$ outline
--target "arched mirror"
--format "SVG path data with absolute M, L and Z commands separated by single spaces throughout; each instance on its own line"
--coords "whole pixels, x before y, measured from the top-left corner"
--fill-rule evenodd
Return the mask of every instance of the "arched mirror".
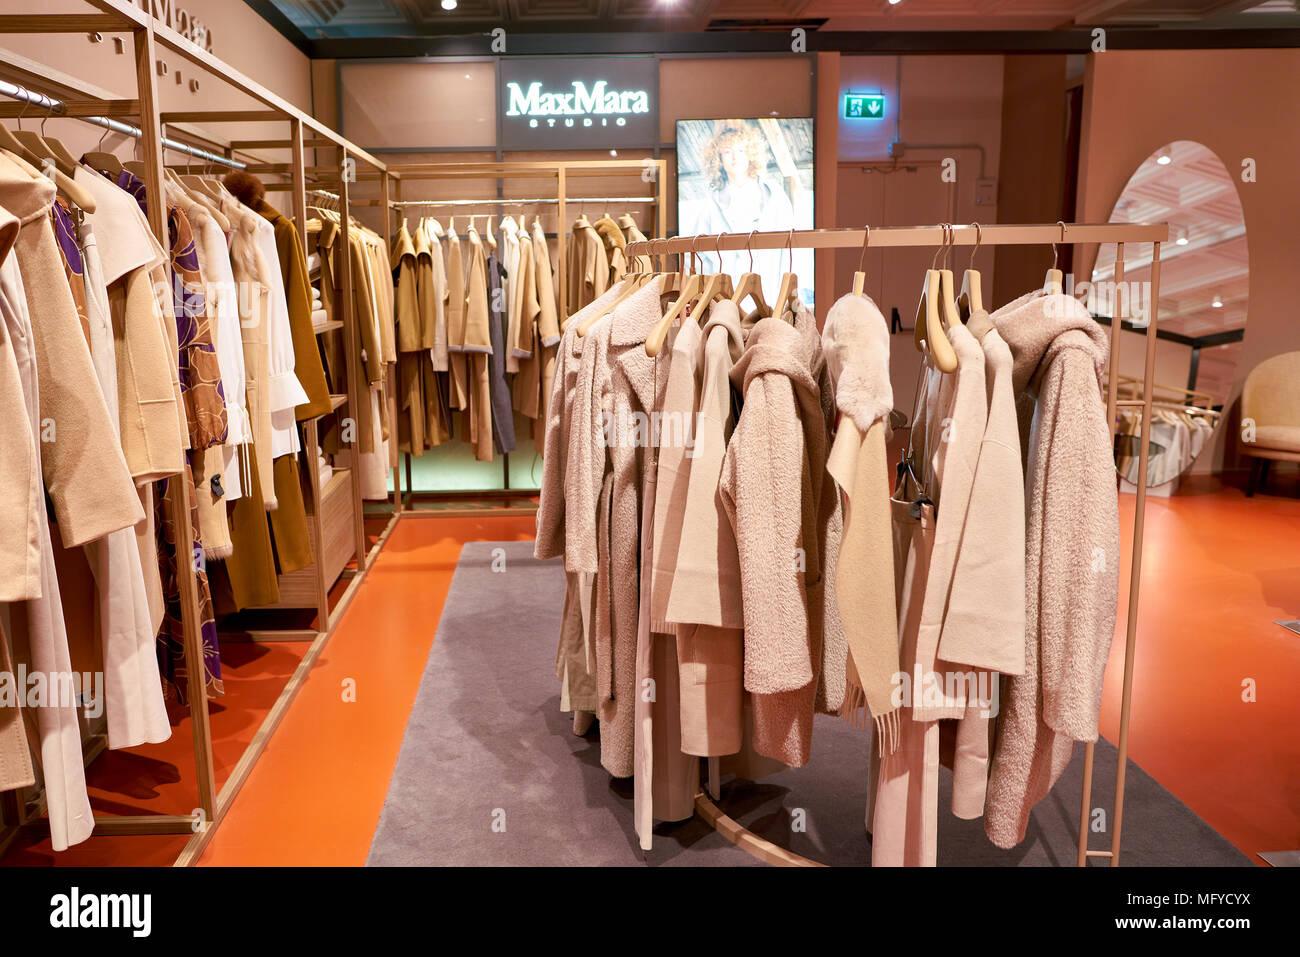
M 1162 147 L 1146 159 L 1131 176 L 1112 211 L 1110 222 L 1168 222 L 1171 240 L 1161 247 L 1156 371 L 1150 387 L 1154 404 L 1148 482 L 1152 495 L 1170 495 L 1209 447 L 1234 381 L 1247 316 L 1248 258 L 1244 218 L 1235 183 L 1221 161 L 1210 149 L 1196 142 L 1179 140 Z M 1152 244 L 1125 245 L 1123 283 L 1116 284 L 1116 246 L 1101 247 L 1092 275 L 1099 315 L 1109 318 L 1122 311 L 1125 320 L 1120 365 L 1109 373 L 1118 376 L 1121 399 L 1142 398 L 1145 336 L 1149 315 Z M 1138 478 L 1139 410 L 1121 408 L 1116 441 L 1116 460 L 1124 488 L 1132 490 Z

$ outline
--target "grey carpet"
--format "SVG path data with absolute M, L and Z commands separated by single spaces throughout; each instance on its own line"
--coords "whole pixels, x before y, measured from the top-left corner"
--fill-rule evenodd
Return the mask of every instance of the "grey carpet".
M 560 563 L 534 561 L 531 542 L 467 543 L 456 569 L 368 858 L 368 865 L 625 865 L 752 866 L 758 863 L 699 820 L 657 826 L 653 851 L 643 855 L 632 830 L 632 782 L 613 780 L 600 766 L 598 731 L 575 737 L 569 715 L 561 713 L 553 663 L 565 584 Z M 837 865 L 860 865 L 870 860 L 870 845 L 863 828 L 867 737 L 837 719 L 818 716 L 812 764 L 756 782 L 731 781 L 723 784 L 722 808 L 755 833 L 810 858 Z M 946 769 L 940 778 L 939 865 L 1073 865 L 1083 752 L 1081 746 L 1056 789 L 1035 810 L 1026 841 L 1010 852 L 997 849 L 984 837 L 981 821 L 960 821 L 948 813 L 951 779 Z M 1248 859 L 1130 760 L 1125 803 L 1123 863 L 1127 865 L 1250 865 Z M 1109 809 L 1116 750 L 1104 740 L 1098 745 L 1093 805 Z M 1094 834 L 1093 848 L 1109 847 L 1107 834 Z M 495 549 L 505 558 L 505 570 L 493 571 Z

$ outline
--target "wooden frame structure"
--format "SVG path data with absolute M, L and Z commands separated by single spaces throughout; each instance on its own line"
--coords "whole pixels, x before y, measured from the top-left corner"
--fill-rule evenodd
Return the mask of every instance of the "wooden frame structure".
M 109 128 L 139 136 L 147 195 L 162 196 L 165 123 L 287 121 L 290 137 L 283 141 L 235 141 L 225 147 L 227 157 L 248 149 L 289 148 L 293 161 L 275 172 L 291 177 L 286 184 L 268 184 L 268 189 L 292 190 L 292 212 L 305 246 L 307 174 L 328 176 L 341 190 L 342 263 L 338 305 L 345 330 L 353 324 L 347 189 L 360 161 L 384 177 L 386 165 L 312 117 L 161 24 L 127 0 L 85 0 L 97 13 L 82 15 L 0 15 L 0 33 L 129 34 L 134 52 L 136 99 L 109 98 L 93 84 L 36 69 L 42 66 L 18 57 L 0 57 L 0 76 L 60 103 L 56 116 L 89 120 L 104 127 L 103 118 L 134 117 L 138 125 L 133 129 L 121 123 Z M 315 568 L 317 629 L 295 635 L 312 643 L 232 772 L 218 790 L 215 776 L 194 565 L 177 562 L 182 597 L 181 608 L 199 805 L 194 813 L 96 817 L 94 835 L 193 834 L 176 862 L 182 866 L 194 863 L 224 816 L 363 579 L 371 557 L 382 547 L 393 525 L 390 521 L 371 552 L 366 549 L 355 460 L 352 468 L 355 576 L 331 612 L 319 544 L 323 541 L 319 472 L 315 454 L 317 421 L 304 422 L 315 506 L 312 521 L 317 543 Z M 161 52 L 173 53 L 259 102 L 265 109 L 249 111 L 160 112 L 157 63 Z M 169 482 L 165 505 L 177 531 L 177 553 L 193 552 L 194 531 L 190 524 L 190 502 L 185 482 Z M 15 791 L 0 796 L 6 826 L 0 831 L 0 851 L 24 828 L 39 826 L 40 799 L 34 816 L 21 806 Z M 352 335 L 345 335 L 349 381 L 349 393 L 335 397 L 335 409 L 346 405 L 355 422 L 359 360 Z M 154 202 L 147 211 L 151 229 L 165 249 L 169 243 L 164 203 Z M 305 166 L 305 149 L 334 149 L 338 163 L 328 167 Z M 220 158 L 167 141 L 167 149 L 179 149 L 209 163 L 181 170 L 202 173 Z M 83 751 L 88 762 L 103 751 L 103 741 L 90 741 Z M 266 173 L 265 165 L 229 161 L 229 165 Z M 21 115 L 5 107 L 2 115 Z M 27 97 L 22 110 L 37 101 Z
M 448 208 L 455 217 L 500 216 L 504 208 L 556 204 L 558 221 L 558 253 L 556 261 L 556 279 L 559 316 L 567 316 L 567 248 L 564 231 L 570 205 L 619 200 L 651 205 L 654 219 L 646 235 L 651 236 L 665 231 L 667 209 L 666 183 L 667 161 L 661 158 L 634 159 L 420 163 L 388 165 L 381 181 L 381 199 L 360 201 L 355 205 L 383 207 L 385 232 L 393 230 L 392 215 L 408 207 Z M 502 196 L 479 199 L 402 199 L 403 182 L 496 180 L 498 192 L 506 179 L 554 183 L 554 197 L 517 198 Z M 509 454 L 503 455 L 503 488 L 467 491 L 416 492 L 412 486 L 411 455 L 399 452 L 405 464 L 407 501 L 403 502 L 401 477 L 394 459 L 395 512 L 399 514 L 418 497 L 436 499 L 503 499 L 507 507 L 493 510 L 494 514 L 516 511 L 508 506 L 510 499 L 524 499 L 536 494 L 534 490 L 511 490 L 509 483 Z M 635 174 L 653 196 L 587 197 L 568 195 L 576 179 Z M 453 212 L 461 206 L 493 208 L 493 214 Z M 463 512 L 450 509 L 437 512 L 441 516 L 481 513 L 481 509 Z M 395 369 L 390 369 L 391 394 L 396 395 Z
M 1124 243 L 1152 243 L 1150 318 L 1146 331 L 1143 382 L 1154 382 L 1157 335 L 1161 243 L 1168 242 L 1169 224 L 1060 224 L 878 227 L 867 229 L 820 229 L 651 240 L 629 244 L 626 254 L 659 256 L 690 253 L 701 238 L 712 248 L 722 250 L 810 248 L 938 247 L 944 244 L 982 246 L 1117 243 L 1114 282 L 1124 282 Z M 1143 389 L 1140 399 L 1119 399 L 1119 375 L 1110 375 L 1106 396 L 1106 412 L 1113 440 L 1117 408 L 1140 407 L 1142 440 L 1139 447 L 1139 468 L 1126 615 L 1125 644 L 1117 766 L 1110 850 L 1088 848 L 1095 744 L 1085 743 L 1082 798 L 1079 818 L 1077 865 L 1086 866 L 1089 858 L 1102 858 L 1117 867 L 1120 854 L 1141 575 L 1153 389 Z M 717 809 L 718 759 L 709 759 L 709 793 L 696 795 L 697 812 L 729 840 L 768 863 L 791 865 L 815 864 L 749 832 Z M 1110 369 L 1119 369 L 1121 337 L 1115 333 L 1121 323 L 1111 323 L 1109 327 Z

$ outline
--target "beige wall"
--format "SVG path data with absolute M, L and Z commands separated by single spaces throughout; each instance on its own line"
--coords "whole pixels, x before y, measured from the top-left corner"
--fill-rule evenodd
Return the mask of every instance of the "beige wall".
M 310 60 L 241 0 L 184 0 L 184 8 L 207 24 L 213 33 L 213 54 L 238 71 L 310 113 L 312 105 Z M 101 43 L 91 43 L 85 34 L 59 35 L 16 34 L 0 37 L 0 47 L 49 67 L 49 75 L 59 73 L 90 82 L 117 97 L 136 97 L 134 59 L 130 39 L 126 36 L 125 53 L 117 54 L 110 34 Z M 169 66 L 167 75 L 158 79 L 160 106 L 163 111 L 259 109 L 262 105 L 174 54 L 160 50 L 160 58 Z M 217 124 L 189 128 L 219 142 L 287 136 L 287 124 Z M 74 154 L 93 148 L 103 131 L 87 124 L 69 120 L 49 120 L 46 131 L 62 140 Z M 87 6 L 82 0 L 38 0 L 41 13 L 87 13 Z M 31 13 L 32 0 L 0 0 L 0 13 Z M 124 136 L 110 135 L 104 144 L 126 157 L 132 150 Z M 198 79 L 199 91 L 190 91 L 189 80 Z M 283 161 L 282 156 L 267 154 L 272 161 Z
M 1030 55 L 1005 57 L 1001 119 L 1001 159 L 998 189 L 1000 221 L 1010 223 L 1050 223 L 1062 218 L 1063 190 L 1065 168 L 1067 56 L 1063 55 Z M 1007 246 L 996 249 L 997 276 L 991 288 L 995 303 L 1009 302 L 1043 281 L 1050 260 L 1044 248 Z
M 975 183 L 979 173 L 979 151 L 956 145 L 978 143 L 985 149 L 985 176 L 999 177 L 1003 57 L 999 56 L 848 56 L 841 58 L 840 92 L 885 92 L 887 116 L 882 120 L 839 120 L 839 167 L 833 219 L 825 226 L 904 225 L 944 222 L 997 222 L 1000 210 L 997 206 L 977 206 Z M 892 307 L 899 310 L 902 327 L 912 329 L 922 277 L 932 261 L 934 249 L 869 249 L 865 257 L 866 288 L 888 320 Z M 910 331 L 892 337 L 891 371 L 896 407 L 907 408 L 912 399 L 921 360 Z M 824 309 L 851 289 L 852 276 L 863 259 L 860 249 L 836 251 L 833 282 L 819 286 Z M 889 169 L 889 146 L 897 131 L 902 142 L 952 145 L 908 150 L 899 166 L 916 166 L 915 172 Z M 986 291 L 991 289 L 994 261 L 992 251 L 984 250 L 977 261 Z M 945 157 L 956 159 L 956 183 L 942 182 L 940 164 Z M 969 261 L 969 251 L 962 251 L 951 260 L 958 277 Z M 830 107 L 840 115 L 842 100 Z
M 1300 334 L 1293 299 L 1297 253 L 1294 228 L 1300 217 L 1300 194 L 1295 179 L 1296 157 L 1300 155 L 1300 101 L 1292 94 L 1300 88 L 1300 50 L 1253 50 L 1245 51 L 1108 52 L 1089 57 L 1085 90 L 1078 220 L 1105 222 L 1130 175 L 1156 148 L 1178 139 L 1195 140 L 1213 150 L 1238 182 L 1250 257 L 1249 315 L 1226 428 L 1220 429 L 1211 452 L 1197 467 L 1236 467 L 1236 409 L 1244 376 L 1262 360 L 1281 352 L 1300 349 Z M 1244 158 L 1257 162 L 1257 183 L 1239 182 Z M 1084 248 L 1076 274 L 1089 275 L 1096 250 Z

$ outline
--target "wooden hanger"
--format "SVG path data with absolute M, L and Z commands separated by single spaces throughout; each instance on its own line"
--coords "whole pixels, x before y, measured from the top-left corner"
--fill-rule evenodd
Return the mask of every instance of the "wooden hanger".
M 1058 258 L 1058 252 L 1057 243 L 1053 242 L 1052 247 L 1053 257 L 1052 266 L 1047 270 L 1043 288 L 1045 294 L 1063 294 L 1063 272 L 1057 268 Z M 1058 221 L 1061 231 L 1060 243 L 1064 244 L 1065 240 L 1066 227 L 1063 221 Z
M 109 173 L 114 179 L 121 173 L 122 169 L 120 161 L 114 153 L 102 151 L 103 141 L 112 130 L 106 127 L 97 144 L 96 150 L 85 153 L 82 160 L 84 164 L 96 170 L 100 170 Z
M 784 318 L 784 314 L 787 309 L 792 313 L 792 318 L 795 311 L 790 302 L 797 292 L 798 284 L 798 279 L 793 270 L 793 229 L 790 229 L 787 248 L 789 256 L 789 271 L 783 274 L 774 306 L 772 315 Z
M 45 176 L 46 162 L 15 137 L 14 133 L 0 123 L 0 147 L 9 150 L 22 165 L 34 176 Z M 58 192 L 70 203 L 87 213 L 94 213 L 96 208 L 93 197 L 87 189 L 62 172 L 54 165 L 52 169 L 53 175 L 52 179 Z M 48 159 L 48 163 L 53 163 L 53 159 Z
M 211 216 L 223 232 L 229 233 L 231 228 L 230 221 L 203 190 L 193 184 L 198 181 L 197 177 L 180 175 L 170 168 L 164 167 L 164 176 L 196 204 Z
M 699 294 L 702 288 L 701 275 L 697 270 L 687 275 L 682 283 L 679 295 L 667 312 L 655 325 L 647 337 L 645 344 L 646 355 L 656 357 L 662 349 L 668 332 L 687 307 Z M 692 243 L 691 255 L 693 263 L 695 258 L 695 247 L 698 237 Z
M 718 270 L 705 278 L 694 314 L 703 326 L 707 312 L 706 307 L 716 300 L 729 299 L 733 295 L 732 281 L 730 275 L 722 269 L 720 241 L 725 232 L 718 233 L 714 251 L 718 257 Z
M 37 156 L 53 160 L 57 168 L 67 176 L 72 177 L 75 171 L 76 164 L 67 151 L 57 140 L 47 138 L 41 133 L 20 129 L 15 132 L 15 137 Z M 41 121 L 43 128 L 45 120 Z
M 770 316 L 772 311 L 765 301 L 762 288 L 761 279 L 753 270 L 752 237 L 757 230 L 752 230 L 747 240 L 746 248 L 749 254 L 749 271 L 742 274 L 736 282 L 731 301 L 739 308 L 746 297 L 752 298 L 758 312 L 765 316 Z
M 854 275 L 852 287 L 853 294 L 859 296 L 864 294 L 866 278 L 865 267 L 865 255 L 869 246 L 870 238 L 870 224 L 865 225 L 865 232 L 864 241 L 860 257 L 859 269 Z
M 982 232 L 979 224 L 975 222 L 976 240 L 968 266 L 964 273 L 962 284 L 957 303 L 960 318 L 963 323 L 968 321 L 972 313 L 983 311 L 980 273 L 974 269 L 974 261 L 982 240 Z
M 949 267 L 949 262 L 952 250 L 955 244 L 955 232 L 951 224 L 944 224 L 949 240 L 943 252 L 943 263 L 940 269 L 942 318 L 946 331 L 961 323 L 960 315 L 956 305 L 954 290 L 955 281 L 953 273 Z
M 926 271 L 921 295 L 916 312 L 914 340 L 918 351 L 928 352 L 936 367 L 946 373 L 955 372 L 958 365 L 955 353 L 943 330 L 939 309 L 939 302 L 941 295 L 941 279 L 936 264 L 942 248 L 936 252 L 932 262 L 932 267 Z M 947 231 L 946 226 L 944 232 L 946 239 Z

